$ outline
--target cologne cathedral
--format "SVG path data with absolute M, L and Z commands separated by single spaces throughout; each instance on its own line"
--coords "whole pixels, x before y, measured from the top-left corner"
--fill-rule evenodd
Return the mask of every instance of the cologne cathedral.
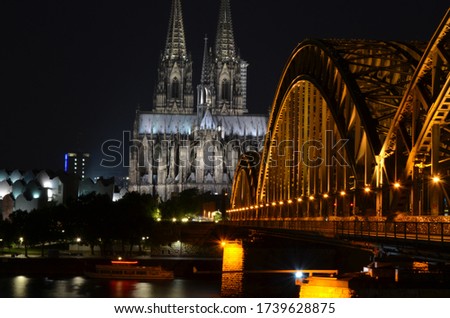
M 234 37 L 229 0 L 221 0 L 215 44 L 210 46 L 206 37 L 204 46 L 200 80 L 195 90 L 193 83 L 193 67 L 191 55 L 187 49 L 181 4 L 181 0 L 172 0 L 172 5 L 165 47 L 160 57 L 152 110 L 137 110 L 133 132 L 133 145 L 130 152 L 129 190 L 156 195 L 163 201 L 184 190 L 195 188 L 201 193 L 226 194 L 230 191 L 236 166 L 242 153 L 249 151 L 259 151 L 262 146 L 267 124 L 267 115 L 249 115 L 247 108 L 247 71 L 248 63 L 239 56 Z

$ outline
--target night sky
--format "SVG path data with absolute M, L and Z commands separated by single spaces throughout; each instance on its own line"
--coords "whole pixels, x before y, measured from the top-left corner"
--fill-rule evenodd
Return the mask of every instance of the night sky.
M 160 53 L 165 44 L 171 0 L 98 1 L 62 0 L 56 1 L 9 0 L 1 1 L 0 8 L 4 25 L 2 35 L 2 82 L 0 126 L 0 169 L 62 169 L 64 153 L 70 151 L 85 151 L 93 154 L 93 176 L 126 175 L 127 169 L 101 169 L 101 144 L 108 139 L 122 139 L 122 132 L 131 130 L 137 105 L 146 110 L 151 110 L 154 83 Z M 298 43 L 307 38 L 324 38 L 400 40 L 429 40 L 449 6 L 447 1 L 396 0 L 382 1 L 349 0 L 341 1 L 332 0 L 312 1 L 290 0 L 265 1 L 249 0 L 231 0 L 231 7 L 235 39 L 241 55 L 250 65 L 248 69 L 248 107 L 251 113 L 268 113 L 279 77 L 287 58 Z M 192 53 L 194 61 L 194 87 L 199 83 L 204 34 L 208 35 L 212 42 L 215 38 L 220 0 L 183 0 L 182 4 L 188 50 Z

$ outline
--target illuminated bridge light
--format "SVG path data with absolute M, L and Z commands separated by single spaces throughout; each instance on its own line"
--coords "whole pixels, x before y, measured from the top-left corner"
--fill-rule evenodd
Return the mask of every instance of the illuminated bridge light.
M 345 191 L 341 191 L 340 194 L 341 196 L 345 196 L 346 194 L 346 192 Z
M 279 201 L 279 204 L 282 205 L 285 203 L 283 201 Z
M 298 278 L 302 278 L 304 275 L 302 271 L 296 271 L 295 273 L 295 277 Z
M 278 204 L 276 202 L 272 202 L 272 206 L 276 206 Z
M 290 199 L 286 202 L 288 202 L 288 204 L 292 204 L 293 201 Z
M 309 200 L 312 200 L 310 201 L 314 200 L 314 196 L 312 194 L 310 197 L 309 195 Z
M 365 192 L 367 193 L 371 192 L 371 188 L 368 186 L 367 185 L 364 189 Z
M 297 198 L 297 202 L 302 202 L 302 198 Z
M 330 196 L 326 193 L 324 195 L 323 193 L 323 198 L 326 199 Z
M 395 182 L 394 184 L 394 188 L 398 189 L 399 187 L 400 189 L 401 185 L 399 182 Z
M 432 179 L 434 183 L 439 183 L 441 180 L 439 176 L 434 176 Z

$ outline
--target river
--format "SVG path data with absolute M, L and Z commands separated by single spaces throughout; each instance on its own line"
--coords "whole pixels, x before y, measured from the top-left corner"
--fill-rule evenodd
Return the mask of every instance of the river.
M 299 296 L 299 287 L 295 285 L 295 276 L 291 273 L 275 273 L 278 270 L 315 269 L 338 269 L 342 271 L 359 270 L 369 261 L 368 256 L 356 257 L 343 250 L 306 243 L 278 241 L 272 239 L 269 244 L 263 241 L 248 245 L 243 250 L 231 249 L 224 253 L 223 263 L 231 266 L 231 270 L 243 271 L 241 273 L 221 274 L 217 271 L 212 273 L 205 272 L 187 277 L 177 277 L 171 281 L 147 282 L 113 280 L 107 281 L 91 279 L 78 275 L 56 277 L 29 275 L 6 275 L 0 276 L 0 297 L 56 297 L 73 298 L 78 297 L 99 298 L 110 297 L 181 298 L 250 297 L 271 297 L 286 298 Z M 273 269 L 274 273 L 259 272 Z

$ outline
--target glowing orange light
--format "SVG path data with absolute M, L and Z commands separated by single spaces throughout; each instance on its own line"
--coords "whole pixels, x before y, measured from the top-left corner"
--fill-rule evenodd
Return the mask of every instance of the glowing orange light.
M 302 198 L 298 198 L 297 200 L 298 202 L 302 202 Z
M 371 191 L 370 187 L 368 186 L 367 185 L 364 189 L 365 192 L 368 193 Z
M 400 189 L 400 185 L 401 186 L 399 182 L 395 182 L 394 185 L 394 187 L 398 189 L 399 187 Z
M 282 205 L 285 203 L 283 201 L 279 201 L 279 204 Z
M 309 198 L 310 200 L 314 200 L 314 196 L 312 194 Z
M 439 183 L 441 180 L 439 176 L 434 176 L 432 179 L 434 183 Z
M 323 196 L 324 199 L 325 197 L 325 199 L 329 197 L 329 196 L 326 192 Z
M 345 191 L 341 191 L 340 194 L 341 196 L 345 196 L 346 194 L 346 192 Z
M 276 206 L 277 203 L 276 202 L 272 202 L 272 206 Z
M 292 202 L 292 200 L 290 198 L 288 201 L 288 204 L 291 204 Z
M 111 264 L 118 265 L 135 265 L 139 262 L 137 261 L 126 261 L 118 260 L 114 261 L 115 260 L 111 261 Z

